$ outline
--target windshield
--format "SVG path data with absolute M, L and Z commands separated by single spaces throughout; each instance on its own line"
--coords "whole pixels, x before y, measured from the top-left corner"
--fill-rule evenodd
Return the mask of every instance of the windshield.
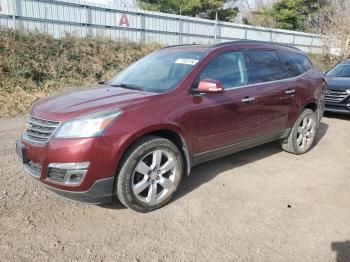
M 162 93 L 166 92 L 176 87 L 176 86 L 199 61 L 204 56 L 204 51 L 188 51 L 180 50 L 182 51 L 158 52 L 154 52 L 131 65 L 117 75 L 111 80 L 106 83 L 107 84 L 120 87 L 134 89 L 151 92 Z
M 329 71 L 326 75 L 332 77 L 350 77 L 350 64 L 339 64 L 337 65 Z

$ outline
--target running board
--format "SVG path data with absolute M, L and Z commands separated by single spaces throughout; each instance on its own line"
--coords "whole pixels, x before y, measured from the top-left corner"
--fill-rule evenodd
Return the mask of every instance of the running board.
M 251 139 L 240 142 L 230 145 L 215 149 L 197 154 L 193 156 L 192 166 L 194 166 L 205 162 L 225 156 L 244 150 L 251 148 L 270 142 L 277 140 L 283 139 L 289 136 L 291 129 L 286 129 L 281 131 L 280 131 L 267 135 L 261 136 Z

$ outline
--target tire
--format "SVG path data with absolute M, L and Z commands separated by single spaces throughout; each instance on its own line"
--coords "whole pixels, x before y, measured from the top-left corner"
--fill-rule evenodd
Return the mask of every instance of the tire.
M 172 198 L 178 187 L 182 178 L 183 172 L 183 158 L 177 146 L 169 140 L 154 136 L 148 136 L 136 142 L 126 153 L 117 175 L 117 180 L 114 191 L 122 204 L 127 207 L 139 212 L 149 212 L 159 208 L 164 205 Z
M 304 109 L 299 116 L 295 122 L 293 127 L 288 137 L 281 141 L 281 146 L 284 151 L 297 155 L 305 153 L 310 149 L 315 139 L 317 131 L 318 125 L 318 121 L 315 112 L 310 109 Z

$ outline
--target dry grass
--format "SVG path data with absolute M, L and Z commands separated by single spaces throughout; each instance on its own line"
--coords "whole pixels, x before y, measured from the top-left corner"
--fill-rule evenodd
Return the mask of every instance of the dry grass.
M 118 42 L 107 39 L 95 38 L 80 38 L 69 36 L 59 39 L 55 39 L 48 35 L 35 32 L 29 33 L 10 30 L 0 29 L 0 117 L 13 116 L 27 113 L 31 105 L 35 101 L 66 88 L 79 86 L 110 78 L 123 68 L 161 46 L 157 44 L 145 44 L 125 42 Z M 323 71 L 327 69 L 340 58 L 323 55 L 312 55 L 312 58 Z
M 118 42 L 107 39 L 95 38 L 80 38 L 69 36 L 59 39 L 55 39 L 48 35 L 35 32 L 27 33 L 4 29 L 0 29 L 0 117 L 11 116 L 27 113 L 31 104 L 41 98 L 66 88 L 97 82 L 101 80 L 110 78 L 123 68 L 161 46 L 157 44 L 147 44 L 124 42 Z
M 337 56 L 328 54 L 309 54 L 310 58 L 315 62 L 318 68 L 322 71 L 326 71 L 342 60 L 342 57 Z

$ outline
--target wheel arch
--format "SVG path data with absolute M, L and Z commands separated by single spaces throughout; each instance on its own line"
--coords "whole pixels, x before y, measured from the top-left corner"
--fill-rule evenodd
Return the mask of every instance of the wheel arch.
M 316 102 L 317 101 L 312 101 L 314 102 L 310 102 L 305 105 L 303 109 L 310 109 L 314 111 L 316 114 L 318 110 L 318 106 Z
M 167 129 L 158 129 L 145 134 L 142 137 L 146 136 L 151 135 L 157 136 L 162 138 L 167 139 L 174 143 L 179 149 L 183 157 L 185 166 L 186 174 L 189 175 L 190 173 L 192 163 L 187 143 L 183 136 L 179 134 L 179 133 L 173 130 Z
M 317 120 L 317 128 L 318 128 L 321 121 L 322 115 L 323 115 L 323 111 L 320 104 L 319 103 L 316 99 L 312 99 L 314 100 L 311 100 L 307 103 L 304 105 L 303 109 L 310 109 L 315 113 Z
M 319 123 L 322 116 L 320 114 L 320 106 L 317 99 L 311 99 L 301 106 L 300 107 L 298 112 L 293 118 L 289 125 L 289 126 L 293 126 L 295 122 L 304 109 L 310 109 L 315 112 L 316 116 L 319 121 L 318 121 Z
M 119 170 L 125 154 L 129 149 L 133 145 L 143 138 L 147 136 L 155 136 L 163 138 L 169 140 L 175 144 L 178 148 L 184 160 L 184 169 L 187 175 L 189 175 L 191 170 L 192 164 L 192 160 L 189 145 L 184 136 L 179 130 L 171 126 L 157 126 L 153 127 L 150 127 L 144 130 L 140 131 L 135 135 L 130 137 L 129 139 L 123 147 L 123 149 L 120 160 L 117 167 L 117 171 Z

